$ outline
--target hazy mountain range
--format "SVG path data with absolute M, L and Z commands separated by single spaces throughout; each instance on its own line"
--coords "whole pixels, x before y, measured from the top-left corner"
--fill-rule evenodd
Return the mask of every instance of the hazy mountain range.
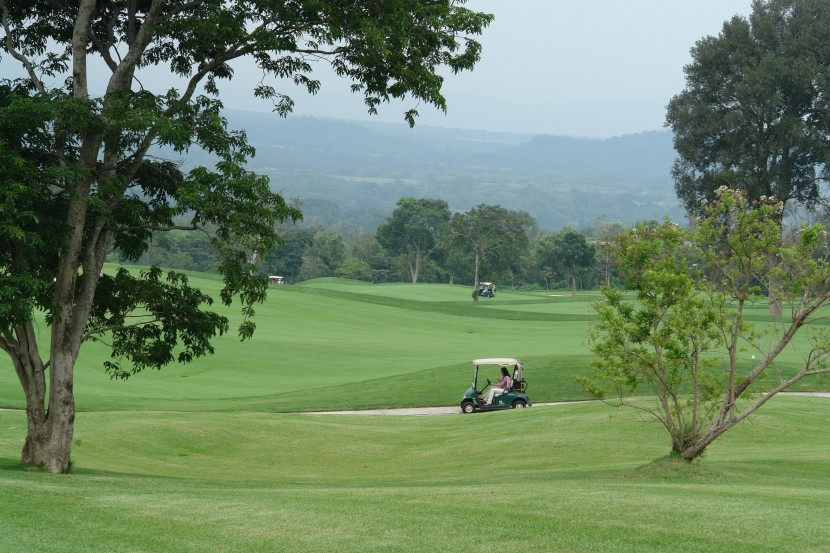
M 556 230 L 567 224 L 582 229 L 602 220 L 631 224 L 638 220 L 659 219 L 668 214 L 677 221 L 684 217 L 674 192 L 670 171 L 675 156 L 670 131 L 648 132 L 602 140 L 558 136 L 492 132 L 419 126 L 411 129 L 404 124 L 371 123 L 295 116 L 283 119 L 271 114 L 227 111 L 230 127 L 245 130 L 257 153 L 249 168 L 270 177 L 273 188 L 289 198 L 301 198 L 307 221 L 347 231 L 374 229 L 390 214 L 399 198 L 408 196 L 446 199 L 452 210 L 463 211 L 483 203 L 530 212 L 544 230 Z

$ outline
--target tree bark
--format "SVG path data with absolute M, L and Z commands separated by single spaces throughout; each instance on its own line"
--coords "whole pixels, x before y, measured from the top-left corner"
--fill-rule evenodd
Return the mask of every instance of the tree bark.
M 421 264 L 422 259 L 421 258 L 421 253 L 418 249 L 415 256 L 414 265 L 410 264 L 411 279 L 411 283 L 415 284 L 418 282 Z
M 478 294 L 479 286 L 479 272 L 481 260 L 480 252 L 476 251 L 474 261 L 474 288 L 472 296 L 474 302 L 477 302 L 479 298 Z
M 60 367 L 66 365 L 62 359 L 56 359 L 56 364 L 49 367 L 50 380 L 48 408 L 46 400 L 46 385 L 45 376 L 47 369 L 38 352 L 34 326 L 30 321 L 15 326 L 14 335 L 4 334 L 1 348 L 9 354 L 22 387 L 26 401 L 27 433 L 21 453 L 21 463 L 41 466 L 52 473 L 68 473 L 71 446 L 73 435 L 74 409 L 74 400 L 72 392 L 71 367 L 68 372 Z

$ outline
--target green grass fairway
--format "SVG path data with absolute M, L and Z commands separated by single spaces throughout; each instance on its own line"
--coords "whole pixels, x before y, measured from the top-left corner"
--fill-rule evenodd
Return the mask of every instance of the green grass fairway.
M 557 303 L 546 296 L 503 292 L 493 299 L 472 304 L 468 287 L 398 284 L 375 286 L 334 279 L 322 279 L 303 286 L 272 286 L 269 301 L 257 307 L 255 338 L 242 344 L 234 332 L 216 340 L 216 354 L 185 366 L 141 373 L 124 382 L 110 381 L 101 368 L 108 352 L 103 344 L 85 344 L 76 369 L 76 399 L 79 410 L 139 409 L 144 410 L 233 410 L 282 411 L 444 405 L 454 405 L 471 382 L 473 357 L 520 356 L 526 363 L 531 396 L 537 402 L 585 399 L 572 377 L 587 368 L 589 361 L 584 345 L 589 296 Z M 23 398 L 8 360 L 0 357 L 0 407 L 23 408 Z M 222 282 L 194 274 L 193 283 L 216 295 Z M 232 318 L 232 326 L 239 322 L 236 309 L 216 308 Z
M 588 370 L 590 358 L 586 345 L 586 329 L 591 316 L 590 303 L 599 297 L 596 293 L 556 296 L 504 291 L 473 304 L 466 286 L 393 284 L 373 285 L 338 279 L 322 279 L 298 286 L 272 286 L 269 301 L 257 307 L 257 332 L 252 340 L 240 342 L 234 332 L 216 340 L 216 354 L 188 365 L 141 373 L 126 381 L 110 381 L 101 368 L 108 352 L 103 344 L 85 344 L 76 369 L 76 398 L 79 411 L 108 410 L 273 411 L 277 412 L 447 405 L 455 405 L 471 381 L 473 357 L 516 356 L 524 359 L 531 398 L 537 403 L 587 399 L 573 377 Z M 7 357 L 0 357 L 0 407 L 23 408 L 23 397 Z M 206 291 L 217 295 L 221 283 L 216 277 L 195 274 L 191 281 Z M 798 386 L 798 390 L 819 389 L 828 385 L 812 379 Z M 796 350 L 777 367 L 786 373 L 800 353 Z M 239 321 L 236 308 L 215 307 L 232 318 L 232 327 Z M 483 377 L 496 378 L 497 369 Z
M 74 475 L 56 476 L 18 469 L 15 461 L 26 423 L 20 413 L 0 411 L 0 491 L 7 499 L 0 508 L 0 551 L 36 553 L 55 551 L 79 553 L 146 552 L 405 552 L 486 550 L 540 552 L 669 552 L 794 553 L 830 551 L 826 522 L 830 514 L 830 440 L 826 431 L 830 399 L 777 398 L 748 424 L 739 426 L 709 449 L 703 462 L 689 466 L 656 460 L 668 450 L 661 429 L 628 411 L 617 411 L 591 402 L 495 413 L 426 417 L 381 417 L 250 413 L 92 412 L 79 414 Z
M 429 552 L 484 550 L 566 553 L 580 552 L 830 552 L 830 435 L 826 432 L 830 398 L 780 396 L 712 445 L 701 462 L 689 465 L 665 458 L 670 446 L 661 427 L 631 412 L 588 401 L 505 412 L 427 417 L 309 415 L 297 411 L 457 405 L 472 376 L 473 357 L 514 356 L 523 358 L 534 403 L 586 399 L 572 376 L 588 370 L 590 359 L 585 340 L 595 294 L 555 296 L 503 291 L 474 305 L 468 287 L 397 284 L 375 286 L 336 279 L 322 279 L 301 285 L 272 287 L 268 303 L 257 307 L 255 339 L 242 343 L 232 334 L 217 341 L 217 355 L 190 364 L 141 373 L 124 382 L 108 380 L 101 367 L 107 354 L 103 344 L 87 344 L 76 368 L 77 413 L 72 476 L 55 476 L 18 466 L 26 425 L 22 395 L 7 358 L 0 358 L 0 408 L 0 438 L 0 553 Z M 222 283 L 210 276 L 193 275 L 193 283 L 215 295 Z M 801 356 L 798 345 L 776 368 L 786 375 Z M 811 379 L 800 389 L 820 389 L 828 384 Z M 238 322 L 235 309 L 216 308 Z M 767 323 L 760 308 L 752 317 Z

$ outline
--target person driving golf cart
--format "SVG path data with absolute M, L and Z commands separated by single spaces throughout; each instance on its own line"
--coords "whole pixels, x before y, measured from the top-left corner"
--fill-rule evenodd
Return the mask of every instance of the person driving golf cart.
M 511 389 L 512 385 L 512 379 L 507 368 L 503 365 L 501 368 L 501 380 L 497 383 L 493 383 L 484 398 L 483 403 L 484 405 L 488 405 L 492 404 L 494 397 L 505 393 Z
M 493 410 L 530 407 L 533 403 L 527 393 L 527 383 L 523 376 L 523 365 L 521 360 L 517 358 L 496 357 L 494 358 L 482 358 L 473 360 L 474 372 L 472 384 L 462 395 L 460 406 L 463 413 L 472 413 L 476 411 L 489 411 Z M 488 379 L 487 384 L 479 388 L 478 381 L 479 371 L 482 366 L 500 367 L 500 380 L 494 383 Z M 511 366 L 513 370 L 511 376 L 510 371 Z

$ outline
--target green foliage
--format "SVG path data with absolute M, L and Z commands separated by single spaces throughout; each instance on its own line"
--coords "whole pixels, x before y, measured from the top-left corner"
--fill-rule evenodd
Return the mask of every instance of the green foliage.
M 456 213 L 451 220 L 447 238 L 447 248 L 456 262 L 466 259 L 472 262 L 474 290 L 477 290 L 482 266 L 493 270 L 505 269 L 513 263 L 517 263 L 528 249 L 531 230 L 535 229 L 535 222 L 527 213 L 508 210 L 500 206 L 482 204 L 464 213 Z M 473 294 L 473 300 L 477 302 L 478 296 Z
M 595 258 L 596 250 L 594 245 L 589 243 L 585 235 L 570 227 L 566 227 L 560 231 L 552 232 L 540 237 L 533 245 L 533 254 L 534 262 L 545 285 L 548 289 L 553 282 L 570 284 L 575 295 L 577 280 L 586 280 L 591 283 L 591 274 L 596 262 Z
M 678 194 L 687 210 L 701 214 L 700 200 L 715 200 L 715 190 L 722 186 L 744 190 L 752 201 L 765 196 L 815 207 L 820 201 L 821 183 L 828 181 L 827 167 L 830 154 L 826 146 L 830 123 L 824 114 L 828 108 L 830 77 L 830 4 L 820 0 L 761 0 L 753 3 L 749 19 L 737 16 L 724 23 L 721 34 L 700 39 L 692 50 L 692 62 L 685 67 L 686 88 L 669 102 L 667 120 L 675 134 L 675 147 L 679 155 L 673 170 Z
M 720 188 L 714 201 L 702 205 L 703 214 L 688 231 L 667 221 L 661 225 L 642 223 L 618 236 L 611 247 L 627 289 L 636 293 L 634 302 L 617 290 L 605 288 L 604 299 L 593 306 L 599 317 L 590 332 L 595 378 L 583 378 L 584 387 L 597 397 L 604 397 L 608 384 L 623 404 L 625 395 L 644 385 L 656 398 L 654 406 L 636 406 L 663 423 L 671 438 L 673 450 L 687 459 L 698 457 L 713 440 L 754 412 L 777 393 L 808 377 L 827 373 L 830 350 L 826 329 L 813 325 L 821 321 L 820 310 L 830 299 L 826 284 L 830 278 L 830 265 L 822 254 L 821 227 L 805 227 L 798 242 L 788 246 L 783 243 L 780 226 L 782 203 L 766 197 L 752 204 L 743 192 Z M 771 290 L 792 308 L 790 316 L 764 328 L 750 321 L 745 312 L 753 303 L 766 301 L 765 291 Z M 771 369 L 799 332 L 812 345 L 807 354 L 800 357 L 797 372 L 768 380 Z M 746 370 L 739 361 L 741 351 L 759 351 L 761 359 Z M 740 398 L 753 398 L 744 406 L 737 405 Z M 701 265 L 689 263 L 689 259 L 701 260 Z
M 304 252 L 300 269 L 298 275 L 298 280 L 305 280 L 329 276 L 334 276 L 346 258 L 346 247 L 341 235 L 332 231 L 319 231 L 314 236 L 312 243 Z
M 104 361 L 104 367 L 112 378 L 125 378 L 145 368 L 160 368 L 174 362 L 181 364 L 192 362 L 194 358 L 214 353 L 211 338 L 228 332 L 228 318 L 203 309 L 202 305 L 211 306 L 213 298 L 188 285 L 188 277 L 179 273 L 169 272 L 164 282 L 159 267 L 152 267 L 137 278 L 124 269 L 120 269 L 115 276 L 103 275 L 99 282 L 100 301 L 96 304 L 89 317 L 89 331 L 92 338 L 98 335 L 101 329 L 108 329 L 112 337 L 112 357 L 116 359 L 126 358 L 132 368 L 128 371 L 122 368 L 119 362 Z
M 450 212 L 447 202 L 443 200 L 406 197 L 398 200 L 396 209 L 377 230 L 376 235 L 378 242 L 388 252 L 404 256 L 408 265 L 411 282 L 418 282 L 422 264 L 426 263 L 441 242 L 450 220 Z
M 612 384 L 619 397 L 643 386 L 661 402 L 661 409 L 655 409 L 654 414 L 666 427 L 672 439 L 674 451 L 682 452 L 700 439 L 707 420 L 705 416 L 713 410 L 720 399 L 719 370 L 707 356 L 722 346 L 719 329 L 724 326 L 717 312 L 698 291 L 685 259 L 679 252 L 686 238 L 685 232 L 671 222 L 659 226 L 641 223 L 618 237 L 614 251 L 627 288 L 636 292 L 636 302 L 629 301 L 618 289 L 605 288 L 604 299 L 593 304 L 598 320 L 590 329 L 592 351 L 596 356 L 593 364 L 596 377 Z M 605 390 L 589 379 L 584 379 L 587 388 L 597 397 L 603 397 Z
M 174 273 L 163 283 L 157 268 L 136 280 L 125 272 L 97 287 L 108 248 L 114 246 L 127 260 L 141 259 L 154 232 L 207 230 L 224 285 L 218 297 L 225 306 L 238 298 L 243 315 L 237 331 L 242 340 L 252 336 L 254 307 L 266 299 L 268 282 L 253 263 L 278 245 L 277 224 L 300 219 L 301 211 L 270 190 L 269 180 L 248 170 L 247 162 L 255 153 L 244 132 L 230 130 L 218 99 L 221 81 L 232 78 L 234 62 L 247 57 L 264 73 L 254 95 L 272 100 L 281 116 L 291 111 L 292 100 L 268 83 L 289 80 L 313 93 L 320 89 L 308 57 L 326 60 L 362 94 L 370 113 L 389 99 L 409 97 L 445 109 L 440 69 L 470 70 L 480 57 L 480 44 L 474 40 L 493 18 L 467 9 L 450 0 L 435 2 L 282 2 L 269 0 L 137 2 L 82 0 L 74 4 L 3 1 L 3 55 L 20 64 L 17 78 L 0 86 L 0 196 L 14 208 L 1 210 L 0 299 L 20 306 L 0 311 L 0 348 L 10 356 L 26 397 L 32 435 L 27 438 L 22 459 L 60 473 L 67 469 L 74 417 L 74 365 L 83 341 L 105 333 L 112 339 L 114 357 L 128 359 L 134 368 L 123 371 L 115 361 L 107 369 L 120 378 L 146 367 L 159 367 L 174 360 L 184 363 L 211 352 L 210 339 L 225 332 L 228 320 L 200 308 L 210 299 Z M 143 70 L 164 67 L 180 79 L 181 86 L 155 92 L 142 84 Z M 193 147 L 211 155 L 210 163 L 183 170 L 170 159 L 158 159 L 149 152 L 187 153 Z M 33 326 L 35 308 L 44 311 L 53 330 L 48 359 L 42 360 Z M 318 252 L 317 259 L 332 272 L 338 264 Z M 134 324 L 129 310 L 153 315 Z M 403 116 L 412 125 L 417 114 L 413 108 Z M 174 357 L 175 342 L 182 340 L 182 350 Z
M 290 282 L 294 282 L 298 279 L 305 252 L 313 243 L 316 230 L 305 228 L 289 228 L 282 231 L 281 237 L 282 243 L 278 248 L 274 248 L 267 254 L 266 263 L 269 274 L 284 276 Z
M 350 258 L 343 262 L 339 267 L 336 272 L 339 277 L 363 281 L 372 282 L 372 269 L 369 264 L 361 260 L 354 258 Z

